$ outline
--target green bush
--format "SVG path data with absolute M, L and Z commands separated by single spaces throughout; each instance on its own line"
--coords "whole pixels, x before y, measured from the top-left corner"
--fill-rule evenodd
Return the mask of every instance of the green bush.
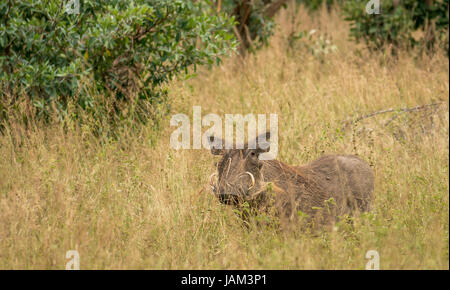
M 126 102 L 131 99 L 152 104 L 160 101 L 165 94 L 160 86 L 179 73 L 187 70 L 191 66 L 219 63 L 221 56 L 230 52 L 237 45 L 230 28 L 234 25 L 233 19 L 215 11 L 211 1 L 161 0 L 103 0 L 99 1 L 87 0 L 49 0 L 10 0 L 0 2 L 0 75 L 1 103 L 4 108 L 24 98 L 28 98 L 39 113 L 47 113 L 52 105 L 56 105 L 60 113 L 64 113 L 68 102 L 75 100 L 81 108 L 95 110 L 92 92 L 98 92 L 120 102 Z M 78 13 L 68 13 L 67 4 L 80 3 Z M 116 106 L 115 110 L 120 110 L 120 106 Z
M 448 27 L 449 17 L 448 10 L 449 0 L 438 0 L 418 1 L 412 0 L 380 1 L 380 14 L 367 14 L 366 7 L 368 0 L 347 0 L 344 5 L 344 12 L 346 19 L 351 22 L 351 36 L 357 41 L 363 40 L 367 44 L 370 49 L 379 49 L 387 45 L 391 45 L 395 49 L 401 46 L 408 48 L 423 44 L 429 49 L 433 48 L 437 42 L 444 43 L 445 36 L 448 35 Z M 414 37 L 413 33 L 418 30 L 423 30 L 421 38 Z

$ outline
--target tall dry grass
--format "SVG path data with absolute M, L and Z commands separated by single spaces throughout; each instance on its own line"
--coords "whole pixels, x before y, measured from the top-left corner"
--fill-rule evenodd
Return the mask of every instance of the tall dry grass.
M 448 109 L 449 75 L 448 60 L 443 53 L 430 57 L 399 56 L 394 59 L 384 52 L 370 56 L 362 47 L 348 41 L 348 26 L 336 13 L 323 11 L 312 17 L 301 10 L 295 16 L 284 10 L 278 17 L 278 28 L 270 46 L 247 58 L 243 65 L 236 56 L 213 70 L 201 69 L 197 78 L 175 80 L 170 85 L 172 112 L 192 115 L 192 106 L 201 104 L 203 114 L 216 113 L 222 116 L 226 113 L 277 113 L 279 120 L 279 159 L 291 164 L 303 164 L 327 153 L 356 153 L 373 164 L 376 179 L 373 211 L 355 219 L 353 227 L 341 224 L 336 231 L 311 234 L 300 231 L 284 231 L 264 226 L 254 226 L 247 230 L 232 209 L 219 203 L 207 190 L 208 177 L 214 170 L 215 158 L 206 150 L 172 150 L 169 145 L 169 137 L 174 128 L 169 126 L 169 116 L 162 121 L 162 130 L 157 132 L 150 125 L 134 131 L 123 131 L 116 141 L 94 137 L 88 125 L 81 127 L 76 124 L 56 125 L 39 128 L 11 124 L 0 139 L 0 269 L 65 269 L 67 250 L 79 250 L 82 269 L 185 269 L 364 269 L 366 251 L 379 251 L 381 269 L 449 269 L 449 113 Z M 413 107 L 430 103 L 443 103 L 433 109 L 408 112 L 379 114 L 343 128 L 346 121 L 370 113 L 390 108 Z M 290 33 L 316 29 L 311 41 L 299 41 L 288 46 Z M 320 36 L 337 46 L 337 52 L 311 54 L 320 40 Z

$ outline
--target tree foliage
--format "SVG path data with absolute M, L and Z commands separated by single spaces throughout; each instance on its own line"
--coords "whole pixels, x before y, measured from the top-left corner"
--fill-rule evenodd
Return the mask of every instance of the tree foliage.
M 240 45 L 240 52 L 244 57 L 248 50 L 251 52 L 267 44 L 270 37 L 272 35 L 275 24 L 273 18 L 277 11 L 286 4 L 287 0 L 222 0 L 217 1 L 218 9 L 225 12 L 236 20 L 236 24 L 233 30 L 239 41 Z
M 430 0 L 424 1 L 406 0 L 380 1 L 380 9 L 379 14 L 367 14 L 366 7 L 368 1 L 356 0 L 345 1 L 344 12 L 347 20 L 351 22 L 351 28 L 350 33 L 353 38 L 358 41 L 362 40 L 372 49 L 379 49 L 387 45 L 391 45 L 394 49 L 404 45 L 407 48 L 416 46 L 423 43 L 427 49 L 433 49 L 438 42 L 444 43 L 448 41 L 448 32 L 449 14 L 448 10 L 449 4 L 449 0 Z M 414 37 L 414 32 L 421 29 L 422 33 L 420 38 Z M 442 40 L 447 36 L 447 40 Z

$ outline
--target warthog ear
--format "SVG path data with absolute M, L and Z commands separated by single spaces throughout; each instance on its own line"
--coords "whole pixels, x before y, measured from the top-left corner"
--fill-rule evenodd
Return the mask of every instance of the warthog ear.
M 223 150 L 224 142 L 222 139 L 214 137 L 215 136 L 209 136 L 208 139 L 210 146 L 212 155 L 223 155 L 225 152 L 224 148 Z
M 256 140 L 257 144 L 257 150 L 259 153 L 266 152 L 270 151 L 270 131 L 267 131 L 267 132 L 258 136 Z
M 259 135 L 253 142 L 249 143 L 247 148 L 249 149 L 248 154 L 248 155 L 254 164 L 258 164 L 258 166 L 262 167 L 262 163 L 259 160 L 259 155 L 266 152 L 270 151 L 270 132 L 266 132 L 266 133 Z

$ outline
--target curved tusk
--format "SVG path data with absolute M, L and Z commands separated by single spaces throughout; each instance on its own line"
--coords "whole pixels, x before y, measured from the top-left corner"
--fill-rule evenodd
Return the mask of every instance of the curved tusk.
M 216 171 L 215 173 L 211 174 L 209 178 L 209 183 L 212 189 L 214 190 L 215 188 L 215 183 L 213 186 L 213 182 L 214 183 L 212 179 L 213 179 L 214 176 L 218 176 L 217 175 Z
M 212 178 L 217 175 L 216 171 L 215 173 L 211 174 L 209 178 L 210 185 L 212 182 Z
M 244 173 L 247 174 L 251 177 L 252 183 L 252 185 L 247 189 L 249 190 L 254 187 L 255 183 L 255 179 L 252 173 L 251 173 L 247 171 L 247 172 Z
M 231 158 L 228 158 L 228 163 L 227 176 L 226 174 L 227 178 L 231 167 L 231 160 L 232 162 Z

